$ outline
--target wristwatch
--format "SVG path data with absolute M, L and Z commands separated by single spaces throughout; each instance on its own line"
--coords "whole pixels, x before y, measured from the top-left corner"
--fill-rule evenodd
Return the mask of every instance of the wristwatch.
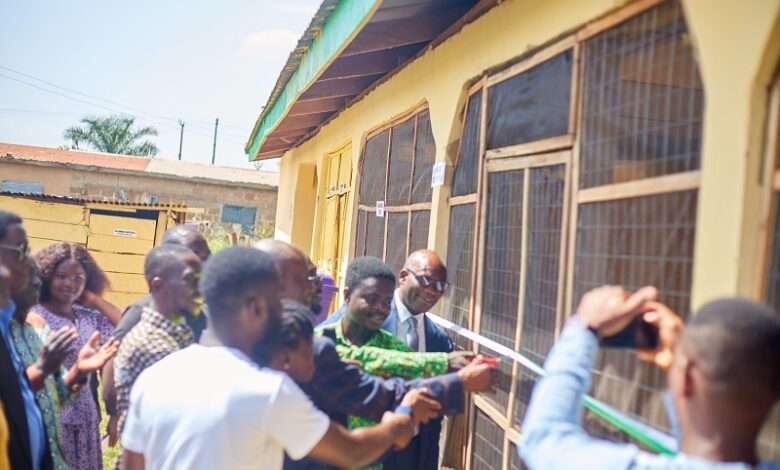
M 413 411 L 411 407 L 402 405 L 399 405 L 399 406 L 395 408 L 394 413 L 397 414 L 408 415 L 406 416 L 412 417 L 412 415 Z

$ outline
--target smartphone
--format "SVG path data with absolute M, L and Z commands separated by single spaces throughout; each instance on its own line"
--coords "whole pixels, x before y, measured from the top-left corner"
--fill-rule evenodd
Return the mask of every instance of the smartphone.
M 649 349 L 653 350 L 657 348 L 659 343 L 659 332 L 658 328 L 646 322 L 639 316 L 634 319 L 624 330 L 612 336 L 601 339 L 600 343 L 601 347 L 610 348 L 641 349 Z

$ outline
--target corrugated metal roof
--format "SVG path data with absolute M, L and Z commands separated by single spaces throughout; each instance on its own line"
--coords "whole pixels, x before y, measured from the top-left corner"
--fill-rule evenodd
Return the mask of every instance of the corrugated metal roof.
M 289 59 L 278 79 L 275 88 L 256 123 L 246 147 L 250 160 L 278 157 L 316 133 L 319 128 L 372 88 L 426 50 L 452 34 L 494 6 L 499 0 L 342 0 L 338 2 L 324 2 L 312 23 L 297 47 Z
M 97 204 L 138 207 L 150 209 L 162 209 L 178 211 L 183 211 L 187 210 L 188 206 L 184 204 L 157 204 L 129 202 L 123 202 L 90 198 L 79 198 L 68 196 L 46 194 L 28 193 L 18 193 L 14 192 L 0 191 L 0 195 L 4 196 L 19 197 L 30 199 L 77 204 Z
M 275 172 L 217 166 L 174 160 L 166 160 L 132 156 L 61 149 L 5 143 L 0 143 L 0 161 L 9 160 L 31 161 L 61 165 L 69 167 L 100 168 L 144 173 L 150 176 L 159 175 L 167 175 L 183 178 L 196 178 L 221 182 L 263 185 L 270 187 L 278 187 L 279 174 Z

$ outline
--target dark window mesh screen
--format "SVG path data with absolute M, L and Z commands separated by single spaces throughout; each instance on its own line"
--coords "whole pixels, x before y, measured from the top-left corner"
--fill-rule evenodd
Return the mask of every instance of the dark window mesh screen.
M 357 224 L 355 257 L 365 256 L 366 244 L 366 228 L 367 216 L 373 215 L 362 210 L 358 210 L 358 215 Z M 325 227 L 325 230 L 329 230 L 331 227 Z
M 699 169 L 704 93 L 680 3 L 670 0 L 585 42 L 584 51 L 584 74 L 581 146 L 580 188 L 585 188 Z
M 492 470 L 501 469 L 503 465 L 504 433 L 502 429 L 495 423 L 481 410 L 477 409 L 475 418 L 473 448 L 473 453 L 472 470 Z
M 444 299 L 443 316 L 453 322 L 466 328 L 470 328 L 472 289 L 472 279 L 474 247 L 476 204 L 472 203 L 451 207 L 448 231 L 448 242 L 446 262 L 450 287 Z M 451 336 L 457 345 L 465 349 L 470 349 L 470 342 L 461 336 L 451 332 Z
M 776 311 L 780 312 L 780 192 L 775 194 L 775 202 L 774 225 L 773 237 L 771 253 L 771 261 L 770 270 L 768 278 L 768 283 L 766 287 L 767 301 Z
M 422 211 L 416 211 L 411 213 L 411 231 L 409 253 L 411 253 L 419 249 L 427 248 L 428 244 L 428 239 L 430 220 L 430 211 L 426 210 Z
M 409 215 L 406 211 L 399 213 L 387 213 L 388 221 L 387 227 L 386 250 L 385 263 L 390 266 L 394 273 L 398 273 L 403 267 L 404 262 L 406 258 L 408 234 L 408 228 Z
M 408 205 L 410 201 L 411 180 L 413 167 L 414 151 L 414 143 L 415 119 L 411 119 L 392 128 L 389 173 L 386 206 L 399 206 Z
M 527 470 L 528 468 L 524 463 L 520 457 L 517 451 L 517 447 L 510 443 L 510 470 Z
M 451 196 L 460 196 L 477 192 L 478 173 L 480 153 L 481 107 L 483 91 L 478 91 L 471 96 L 468 101 L 463 131 L 461 139 L 457 164 L 454 173 L 451 191 Z
M 359 198 L 360 204 L 374 206 L 377 201 L 384 201 L 385 197 L 385 189 L 386 183 L 385 179 L 387 172 L 387 154 L 389 142 L 389 129 L 367 140 L 364 151 Z
M 767 301 L 780 315 L 780 191 L 775 196 L 775 206 L 773 240 L 773 245 L 771 251 L 771 263 L 766 290 L 767 296 Z M 759 439 L 759 455 L 766 460 L 780 460 L 780 403 L 775 408 L 774 412 L 764 427 L 764 429 Z
M 370 212 L 365 215 L 367 215 L 366 246 L 365 255 L 377 257 L 383 260 L 384 250 L 384 242 L 385 218 L 376 216 L 375 213 Z
M 562 226 L 565 177 L 565 165 L 559 165 L 551 167 L 532 169 L 530 175 L 529 207 L 528 224 L 526 287 L 521 337 L 521 353 L 541 366 L 553 344 L 558 310 L 560 252 L 562 240 Z M 524 417 L 531 395 L 533 385 L 538 376 L 525 368 L 521 368 L 515 405 L 515 424 L 520 425 Z
M 411 203 L 416 203 L 431 202 L 432 198 L 432 188 L 431 184 L 432 170 L 435 160 L 435 144 L 430 119 L 429 111 L 423 111 L 417 117 L 417 126 L 415 146 L 415 154 L 413 182 Z
M 661 300 L 685 318 L 689 312 L 693 250 L 697 204 L 697 190 L 621 200 L 580 205 L 576 257 L 574 306 L 587 290 L 606 284 L 619 284 L 633 290 L 645 285 L 658 286 Z M 632 351 L 608 350 L 602 352 L 594 376 L 593 392 L 596 397 L 631 415 L 662 429 L 668 429 L 660 392 L 665 384 L 664 374 L 658 369 L 638 360 Z
M 487 148 L 492 149 L 530 142 L 547 138 L 568 134 L 570 108 L 573 52 L 569 50 L 538 65 L 489 88 L 488 104 Z
M 480 330 L 481 334 L 507 347 L 514 348 L 517 322 L 521 257 L 522 217 L 522 204 L 524 180 L 524 172 L 520 170 L 489 174 L 488 182 L 488 195 L 483 290 L 483 301 Z M 511 361 L 501 361 L 497 376 L 496 393 L 484 396 L 496 405 L 502 412 L 506 411 L 511 380 Z

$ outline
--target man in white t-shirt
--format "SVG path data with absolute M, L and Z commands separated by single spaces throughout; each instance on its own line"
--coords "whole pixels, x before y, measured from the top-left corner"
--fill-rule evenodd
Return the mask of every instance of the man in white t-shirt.
M 379 425 L 350 432 L 317 410 L 295 383 L 285 375 L 258 367 L 249 357 L 254 344 L 277 331 L 281 307 L 278 295 L 280 283 L 269 255 L 248 247 L 232 247 L 215 254 L 205 268 L 201 284 L 211 316 L 212 329 L 224 346 L 214 347 L 192 346 L 168 356 L 143 372 L 132 389 L 128 416 L 122 436 L 124 469 L 235 469 L 246 468 L 281 469 L 285 450 L 293 459 L 308 456 L 342 467 L 360 467 L 370 464 L 391 448 L 403 448 L 411 439 L 415 425 L 436 416 L 439 405 L 418 390 L 409 393 L 395 413 L 386 413 Z

